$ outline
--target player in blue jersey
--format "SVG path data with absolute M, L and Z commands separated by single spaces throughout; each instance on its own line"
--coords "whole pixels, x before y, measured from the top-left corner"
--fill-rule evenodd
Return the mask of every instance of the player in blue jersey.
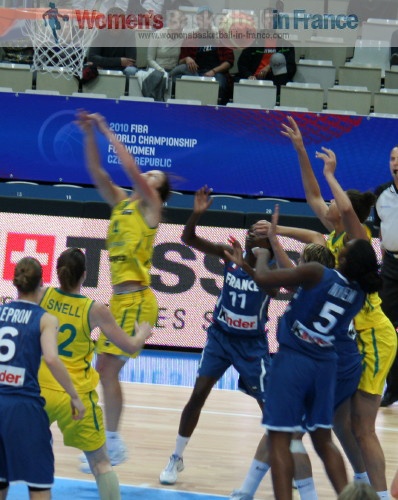
M 71 419 L 82 419 L 85 409 L 74 387 L 67 371 L 58 356 L 57 336 L 58 330 L 58 320 L 36 304 L 42 281 L 42 267 L 36 259 L 25 257 L 15 267 L 13 282 L 18 292 L 18 299 L 0 306 L 0 499 L 4 500 L 7 495 L 9 483 L 22 481 L 28 485 L 30 500 L 48 500 L 51 496 L 51 489 L 54 479 L 54 459 L 48 418 L 44 410 L 44 400 L 41 396 L 37 376 L 42 355 L 53 375 L 71 398 Z
M 271 255 L 268 238 L 256 236 L 252 229 L 248 230 L 245 246 L 246 250 L 241 268 L 226 258 L 225 251 L 233 249 L 229 245 L 211 242 L 196 235 L 196 226 L 201 216 L 211 204 L 210 191 L 206 186 L 196 192 L 193 212 L 185 226 L 182 237 L 184 243 L 208 255 L 214 255 L 224 260 L 224 283 L 213 313 L 213 321 L 207 331 L 207 340 L 198 369 L 196 382 L 191 396 L 182 413 L 176 443 L 176 447 L 166 467 L 160 474 L 160 483 L 165 484 L 175 484 L 178 475 L 183 469 L 183 452 L 198 422 L 202 408 L 214 385 L 232 364 L 239 373 L 239 388 L 256 398 L 262 410 L 265 398 L 265 389 L 270 363 L 265 326 L 268 318 L 267 313 L 270 298 L 276 291 L 267 287 L 258 287 L 253 279 L 255 258 L 252 251 L 254 247 L 264 247 L 268 261 Z
M 255 279 L 260 286 L 277 287 L 299 287 L 282 318 L 278 328 L 279 351 L 274 358 L 267 391 L 267 402 L 264 413 L 264 422 L 269 434 L 271 467 L 275 498 L 286 500 L 292 499 L 293 459 L 290 449 L 293 432 L 309 431 L 315 448 L 323 462 L 327 473 L 336 492 L 341 492 L 347 483 L 347 477 L 342 456 L 331 440 L 331 435 L 337 367 L 336 340 L 346 336 L 351 321 L 363 305 L 366 293 L 379 291 L 381 285 L 376 256 L 371 244 L 365 240 L 352 240 L 340 251 L 338 271 L 326 268 L 318 263 L 309 263 L 290 269 L 269 270 L 267 263 L 267 254 L 259 248 L 257 252 Z M 233 245 L 233 253 L 227 252 L 227 257 L 239 263 L 243 252 L 236 240 Z

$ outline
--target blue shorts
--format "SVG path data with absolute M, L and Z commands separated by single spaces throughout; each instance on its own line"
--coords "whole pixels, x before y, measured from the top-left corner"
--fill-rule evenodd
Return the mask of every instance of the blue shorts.
M 54 480 L 54 460 L 49 420 L 41 402 L 38 398 L 22 397 L 14 395 L 2 396 L 0 398 L 0 482 L 10 482 L 21 481 L 32 487 L 47 489 L 52 487 Z
M 266 337 L 249 337 L 245 338 L 233 336 L 225 333 L 213 325 L 210 325 L 207 332 L 207 339 L 206 344 L 203 350 L 197 374 L 198 377 L 203 376 L 212 377 L 219 380 L 225 372 L 231 365 L 236 369 L 239 374 L 239 389 L 260 401 L 259 402 L 264 403 L 265 399 L 265 393 L 268 376 L 270 369 L 270 359 Z
M 296 351 L 283 347 L 274 357 L 272 363 L 272 369 L 268 384 L 263 422 L 267 429 L 283 432 L 298 432 L 313 431 L 318 428 L 332 428 L 333 420 L 337 359 L 315 359 Z
M 349 368 L 344 366 L 344 370 L 340 365 L 340 358 L 338 364 L 336 385 L 335 396 L 335 403 L 334 408 L 336 409 L 346 400 L 352 397 L 357 390 L 361 377 L 363 369 L 360 357 L 358 354 L 358 362 L 352 364 Z

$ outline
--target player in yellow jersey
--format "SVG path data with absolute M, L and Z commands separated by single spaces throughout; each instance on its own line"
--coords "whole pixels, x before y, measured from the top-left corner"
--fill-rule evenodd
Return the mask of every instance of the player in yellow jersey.
M 91 336 L 91 331 L 98 326 L 106 336 L 126 352 L 133 354 L 142 348 L 146 340 L 151 334 L 151 326 L 147 323 L 136 324 L 134 337 L 128 336 L 116 322 L 107 306 L 81 295 L 81 287 L 86 277 L 86 265 L 84 253 L 75 247 L 64 251 L 57 260 L 57 273 L 60 284 L 59 288 L 43 288 L 40 293 L 40 306 L 58 318 L 60 324 L 58 338 L 58 349 L 59 355 L 72 379 L 77 391 L 85 406 L 86 412 L 83 420 L 77 422 L 70 417 L 70 397 L 52 376 L 45 362 L 40 363 L 39 380 L 42 395 L 46 401 L 45 409 L 51 423 L 56 421 L 63 435 L 65 445 L 75 447 L 83 451 L 96 480 L 101 500 L 116 500 L 120 498 L 119 482 L 113 470 L 105 445 L 106 439 L 101 408 L 98 405 L 98 396 L 96 390 L 99 378 L 98 373 L 91 364 L 94 352 L 94 342 Z
M 107 237 L 113 293 L 110 303 L 111 310 L 119 325 L 132 336 L 135 334 L 135 322 L 148 321 L 152 326 L 156 323 L 158 311 L 157 301 L 150 287 L 150 271 L 155 235 L 162 216 L 162 207 L 170 192 L 170 183 L 167 175 L 158 169 L 142 173 L 134 159 L 123 145 L 117 139 L 102 116 L 81 111 L 77 114 L 77 124 L 83 132 L 87 167 L 92 178 L 106 202 L 112 207 L 112 212 Z M 97 367 L 103 389 L 106 422 L 107 448 L 113 464 L 121 463 L 126 460 L 126 450 L 118 432 L 123 403 L 119 372 L 129 358 L 129 354 L 116 347 L 101 335 L 97 346 L 98 358 Z M 124 189 L 114 184 L 108 174 L 102 166 L 95 136 L 96 130 L 103 134 L 110 142 L 119 157 L 122 165 L 134 188 L 133 194 L 129 196 Z
M 352 401 L 351 416 L 353 430 L 362 455 L 365 469 L 361 472 L 355 471 L 357 480 L 369 480 L 381 498 L 388 498 L 384 454 L 376 434 L 375 427 L 377 412 L 379 408 L 385 380 L 397 350 L 397 341 L 394 327 L 381 310 L 378 294 L 369 294 L 364 307 L 354 320 L 359 349 L 363 357 L 363 372 L 358 389 Z M 362 193 L 352 190 L 345 193 L 335 177 L 336 159 L 332 150 L 325 148 L 315 156 L 324 161 L 324 174 L 334 197 L 330 205 L 326 203 L 322 196 L 307 153 L 299 127 L 292 117 L 288 117 L 288 124 L 283 124 L 282 134 L 291 139 L 299 158 L 302 179 L 307 201 L 315 213 L 327 229 L 332 232 L 327 245 L 336 255 L 345 243 L 353 238 L 369 239 L 369 233 L 363 224 L 370 212 L 371 206 L 374 202 L 374 195 L 370 193 Z

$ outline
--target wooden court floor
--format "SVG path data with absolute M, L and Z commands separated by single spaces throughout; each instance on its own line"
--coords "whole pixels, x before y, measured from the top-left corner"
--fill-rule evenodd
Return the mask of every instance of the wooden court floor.
M 125 405 L 122 421 L 121 433 L 129 449 L 129 460 L 116 468 L 121 484 L 144 485 L 152 487 L 228 496 L 233 489 L 239 486 L 251 461 L 263 430 L 260 424 L 260 411 L 255 400 L 237 391 L 214 389 L 204 408 L 198 425 L 184 454 L 185 470 L 180 474 L 178 482 L 172 487 L 159 485 L 158 477 L 173 450 L 181 411 L 190 396 L 192 388 L 132 383 L 123 383 Z M 386 456 L 388 485 L 390 484 L 398 463 L 398 405 L 387 408 L 380 408 L 377 423 L 378 434 Z M 64 447 L 58 428 L 53 427 L 54 444 L 57 476 L 90 480 L 88 475 L 78 471 L 78 450 Z M 329 500 L 335 497 L 318 458 L 313 451 L 309 440 L 305 437 L 305 443 L 311 458 L 319 500 Z M 270 474 L 267 474 L 255 498 L 268 500 L 273 498 Z M 352 469 L 347 465 L 348 476 L 352 478 Z

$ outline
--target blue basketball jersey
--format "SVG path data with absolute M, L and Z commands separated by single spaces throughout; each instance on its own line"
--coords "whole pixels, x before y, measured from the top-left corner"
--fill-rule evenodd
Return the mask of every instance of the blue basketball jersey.
M 259 288 L 251 276 L 248 275 L 244 270 L 233 263 L 228 261 L 224 267 L 224 284 L 216 304 L 213 314 L 213 320 L 215 324 L 225 332 L 231 335 L 242 337 L 249 337 L 264 336 L 265 330 L 265 325 L 268 319 L 268 310 L 270 299 L 269 295 Z
M 33 303 L 20 300 L 0 306 L 0 395 L 14 394 L 27 396 L 40 397 L 40 389 L 37 378 L 42 353 L 40 341 L 40 321 L 45 311 L 39 306 Z
M 278 330 L 278 339 L 279 343 L 316 358 L 335 357 L 335 349 L 336 339 L 339 344 L 351 341 L 347 336 L 351 321 L 363 306 L 365 295 L 357 283 L 350 282 L 337 271 L 325 268 L 321 282 L 311 289 L 299 288 L 293 298 L 281 320 Z

